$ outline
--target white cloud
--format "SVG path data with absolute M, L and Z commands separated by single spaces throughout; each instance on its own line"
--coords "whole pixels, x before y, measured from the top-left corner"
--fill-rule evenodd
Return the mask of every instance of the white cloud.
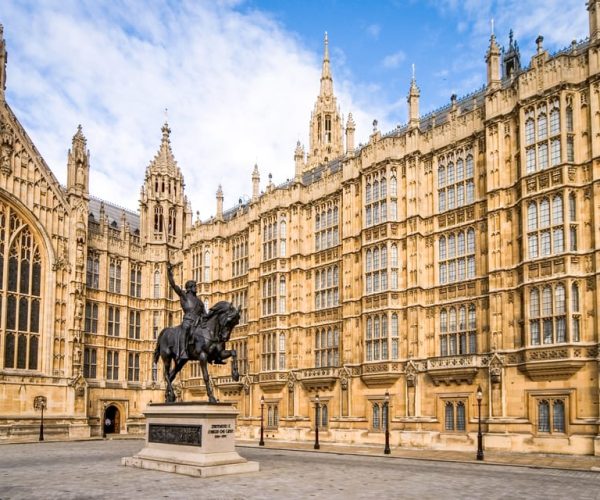
M 376 40 L 379 36 L 381 32 L 381 26 L 378 24 L 371 24 L 367 26 L 366 30 L 369 35 L 370 36 Z
M 216 188 L 222 183 L 226 208 L 235 205 L 239 197 L 251 194 L 251 172 L 256 161 L 261 173 L 261 187 L 265 186 L 270 172 L 276 185 L 294 176 L 293 153 L 297 140 L 307 143 L 309 118 L 319 89 L 321 54 L 312 54 L 270 17 L 257 11 L 245 13 L 235 10 L 236 2 L 183 2 L 178 4 L 134 2 L 71 2 L 58 4 L 51 2 L 3 2 L 2 16 L 9 52 L 7 100 L 59 180 L 66 182 L 66 155 L 78 123 L 82 124 L 91 152 L 91 194 L 136 210 L 146 168 L 159 148 L 166 106 L 173 150 L 186 182 L 186 192 L 194 211 L 199 210 L 203 220 L 216 212 Z M 352 98 L 344 93 L 345 83 L 336 81 L 336 90 L 340 103 L 352 103 Z M 359 109 L 341 108 L 357 117 L 366 114 Z
M 398 51 L 383 58 L 382 65 L 386 68 L 396 68 L 405 60 L 406 56 L 403 51 Z

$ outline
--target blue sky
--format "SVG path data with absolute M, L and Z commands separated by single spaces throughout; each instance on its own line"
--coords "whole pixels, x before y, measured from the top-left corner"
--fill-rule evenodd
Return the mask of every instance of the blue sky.
M 216 187 L 223 185 L 226 209 L 251 193 L 251 169 L 258 162 L 263 189 L 271 172 L 276 185 L 294 176 L 293 153 L 297 139 L 307 146 L 309 118 L 318 92 L 324 32 L 328 31 L 335 92 L 343 115 L 352 112 L 357 125 L 357 142 L 365 142 L 376 118 L 383 133 L 406 121 L 406 100 L 413 62 L 420 91 L 422 115 L 448 103 L 451 93 L 461 96 L 482 87 L 486 72 L 484 57 L 489 42 L 491 18 L 499 44 L 507 46 L 509 29 L 513 29 L 520 46 L 523 65 L 527 65 L 535 49 L 535 38 L 542 33 L 545 47 L 551 53 L 589 34 L 585 0 L 420 0 L 359 1 L 355 0 L 231 0 L 215 1 L 3 0 L 0 15 L 9 52 L 7 99 L 60 182 L 66 181 L 66 155 L 78 123 L 82 124 L 92 154 L 91 194 L 135 210 L 147 165 L 158 149 L 167 107 L 174 154 L 186 180 L 186 193 L 203 220 L 216 213 Z

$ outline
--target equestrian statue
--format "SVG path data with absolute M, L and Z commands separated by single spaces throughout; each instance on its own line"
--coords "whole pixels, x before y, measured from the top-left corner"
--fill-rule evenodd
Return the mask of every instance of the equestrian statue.
M 207 313 L 202 302 L 196 295 L 197 290 L 195 281 L 191 280 L 187 281 L 183 291 L 174 281 L 172 264 L 168 263 L 167 267 L 169 284 L 179 297 L 184 314 L 183 322 L 179 325 L 165 328 L 159 334 L 154 354 L 154 365 L 161 357 L 164 367 L 164 375 L 167 386 L 165 392 L 165 401 L 169 403 L 176 400 L 172 382 L 188 361 L 195 360 L 199 361 L 208 397 L 211 403 L 217 402 L 210 383 L 208 369 L 208 363 L 215 364 L 224 364 L 227 358 L 232 358 L 232 377 L 235 381 L 239 380 L 237 353 L 235 349 L 225 350 L 225 344 L 230 338 L 232 330 L 239 322 L 241 308 L 236 308 L 232 303 L 224 301 L 217 302 Z

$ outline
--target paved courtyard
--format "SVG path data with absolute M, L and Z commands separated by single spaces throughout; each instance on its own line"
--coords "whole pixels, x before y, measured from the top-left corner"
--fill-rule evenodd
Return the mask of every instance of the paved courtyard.
M 458 463 L 387 457 L 380 457 L 241 447 L 237 450 L 246 458 L 260 462 L 261 472 L 222 478 L 201 479 L 120 466 L 120 457 L 133 455 L 144 446 L 141 440 L 109 440 L 101 441 L 28 443 L 0 445 L 0 499 L 57 499 L 120 498 L 149 500 L 162 498 L 243 499 L 368 498 L 429 499 L 478 498 L 487 499 L 600 499 L 600 473 L 592 472 L 470 463 Z

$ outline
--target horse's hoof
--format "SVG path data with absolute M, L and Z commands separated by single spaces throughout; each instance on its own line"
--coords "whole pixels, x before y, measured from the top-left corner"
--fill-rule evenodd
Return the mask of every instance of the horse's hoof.
M 239 373 L 234 373 L 232 377 L 235 382 L 239 381 L 240 377 Z
M 216 403 L 218 402 L 216 398 L 214 397 L 209 397 L 209 403 Z

